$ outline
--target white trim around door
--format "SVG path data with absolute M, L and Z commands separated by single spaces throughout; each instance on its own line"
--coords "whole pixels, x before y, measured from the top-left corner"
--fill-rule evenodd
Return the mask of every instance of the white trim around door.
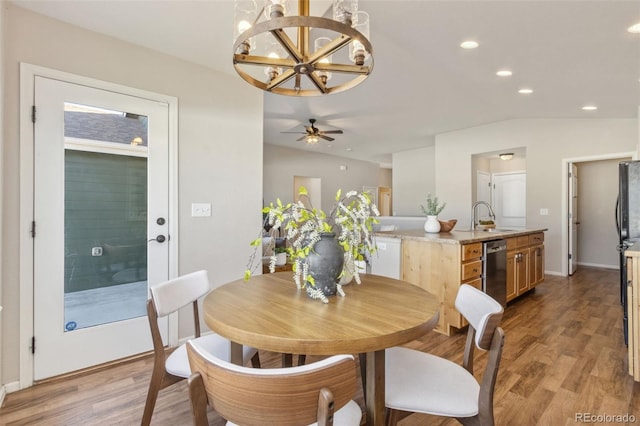
M 629 158 L 638 159 L 638 153 L 634 152 L 624 152 L 620 153 L 614 153 L 597 155 L 582 157 L 563 158 L 561 164 L 562 170 L 561 174 L 562 178 L 561 186 L 562 190 L 561 197 L 561 214 L 559 219 L 561 223 L 561 276 L 568 276 L 569 272 L 569 262 L 568 258 L 569 248 L 569 237 L 568 220 L 569 208 L 568 204 L 569 186 L 569 180 L 567 178 L 571 164 L 590 161 L 607 160 Z M 613 215 L 613 206 L 611 206 Z
M 178 200 L 177 194 L 178 182 L 178 100 L 174 97 L 141 90 L 21 62 L 20 67 L 20 190 L 20 244 L 19 248 L 20 264 L 20 296 L 19 353 L 20 389 L 31 386 L 34 378 L 32 346 L 32 338 L 34 331 L 33 312 L 34 314 L 33 273 L 34 263 L 33 242 L 31 231 L 34 207 L 34 130 L 32 120 L 32 106 L 34 102 L 34 77 L 39 76 L 102 89 L 169 104 L 169 205 L 170 217 L 175 218 L 168 223 L 168 230 L 171 240 L 169 255 L 169 277 L 175 277 L 178 273 Z M 169 319 L 169 345 L 173 346 L 178 343 L 178 326 L 177 315 Z

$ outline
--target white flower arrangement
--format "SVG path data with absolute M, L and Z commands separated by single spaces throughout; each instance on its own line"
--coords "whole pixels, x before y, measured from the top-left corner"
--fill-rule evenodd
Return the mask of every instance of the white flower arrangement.
M 293 264 L 294 280 L 298 288 L 307 288 L 307 293 L 313 298 L 317 298 L 328 304 L 328 300 L 321 290 L 307 287 L 315 287 L 315 279 L 309 271 L 308 257 L 322 233 L 333 232 L 346 255 L 342 275 L 347 270 L 359 285 L 361 281 L 355 261 L 364 260 L 364 255 L 375 253 L 376 247 L 373 232 L 373 225 L 379 222 L 375 218 L 380 213 L 367 192 L 349 191 L 343 197 L 340 189 L 335 196 L 336 204 L 328 215 L 321 210 L 307 207 L 301 201 L 284 205 L 279 199 L 262 210 L 266 216 L 264 225 L 269 225 L 277 229 L 283 229 L 285 237 L 289 244 L 287 251 Z M 250 244 L 256 248 L 250 257 L 245 274 L 245 281 L 249 279 L 256 266 L 257 249 L 262 242 L 262 235 Z M 308 199 L 308 193 L 305 187 L 300 187 L 299 196 Z M 269 262 L 270 273 L 274 271 L 275 260 Z M 338 284 L 338 293 L 344 297 L 343 289 Z

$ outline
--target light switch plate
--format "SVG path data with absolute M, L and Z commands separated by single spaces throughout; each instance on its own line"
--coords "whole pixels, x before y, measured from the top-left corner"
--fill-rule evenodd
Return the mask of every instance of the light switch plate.
M 211 216 L 211 204 L 209 203 L 192 203 L 191 213 L 192 217 L 207 217 Z
M 545 215 L 545 216 L 549 214 L 549 210 L 546 208 L 541 208 L 540 211 L 540 215 Z

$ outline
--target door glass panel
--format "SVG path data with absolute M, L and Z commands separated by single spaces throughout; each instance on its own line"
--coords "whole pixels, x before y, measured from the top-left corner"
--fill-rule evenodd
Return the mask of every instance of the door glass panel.
M 69 103 L 65 103 L 64 122 L 65 148 L 64 243 L 65 262 L 64 275 L 64 330 L 68 332 L 79 329 L 129 319 L 146 315 L 147 279 L 147 117 L 134 114 Z

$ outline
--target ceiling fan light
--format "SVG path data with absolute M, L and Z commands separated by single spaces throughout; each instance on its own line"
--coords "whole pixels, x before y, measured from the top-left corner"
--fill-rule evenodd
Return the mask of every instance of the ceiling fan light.
M 306 143 L 311 145 L 316 144 L 318 143 L 319 139 L 316 135 L 308 135 L 306 139 Z

